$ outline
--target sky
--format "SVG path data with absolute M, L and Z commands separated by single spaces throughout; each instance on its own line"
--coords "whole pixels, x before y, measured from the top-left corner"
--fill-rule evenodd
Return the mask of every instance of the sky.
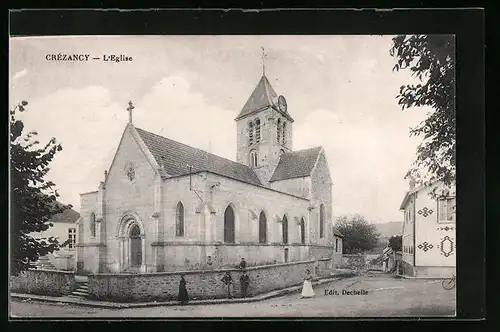
M 22 100 L 28 101 L 27 111 L 17 115 L 24 122 L 26 131 L 35 130 L 42 144 L 54 136 L 63 147 L 52 163 L 47 178 L 55 183 L 63 203 L 72 204 L 78 212 L 80 207 L 80 193 L 96 190 L 111 162 L 128 119 L 128 101 L 134 102 L 133 124 L 138 127 L 233 160 L 236 156 L 236 125 L 235 120 L 262 75 L 262 46 L 265 50 L 265 74 L 278 94 L 286 97 L 289 112 L 295 121 L 293 125 L 293 149 L 298 150 L 321 145 L 325 150 L 333 182 L 333 216 L 359 213 L 372 223 L 403 220 L 399 206 L 409 185 L 404 176 L 415 158 L 416 148 L 422 138 L 409 136 L 409 129 L 423 121 L 431 109 L 415 108 L 402 111 L 396 98 L 400 85 L 418 82 L 406 71 L 392 72 L 395 61 L 389 54 L 392 36 L 90 36 L 10 38 L 10 89 L 9 100 L 11 109 Z M 88 54 L 102 59 L 85 62 L 47 61 L 46 55 L 59 54 Z M 103 62 L 103 55 L 121 55 L 132 57 L 132 61 Z

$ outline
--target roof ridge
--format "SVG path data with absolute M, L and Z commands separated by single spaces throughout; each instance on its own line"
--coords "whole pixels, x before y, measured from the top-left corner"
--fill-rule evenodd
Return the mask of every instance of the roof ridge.
M 159 137 L 176 143 L 184 146 L 189 148 L 197 150 L 207 155 L 213 156 L 222 159 L 241 165 L 250 169 L 253 173 L 253 169 L 249 167 L 248 166 L 237 162 L 228 158 L 223 157 L 206 151 L 186 144 L 160 135 L 143 129 L 135 127 L 136 129 Z
M 285 153 L 285 154 L 300 153 L 306 151 L 318 149 L 320 149 L 323 147 L 321 146 L 317 146 L 315 147 L 307 148 L 299 150 L 296 150 Z

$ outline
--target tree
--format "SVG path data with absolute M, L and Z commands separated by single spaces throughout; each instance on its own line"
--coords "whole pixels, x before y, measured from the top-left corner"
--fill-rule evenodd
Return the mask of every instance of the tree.
M 388 247 L 389 247 L 395 251 L 401 251 L 402 249 L 402 236 L 400 235 L 396 235 L 398 236 L 392 236 L 389 240 L 389 242 Z
M 46 231 L 51 225 L 50 220 L 54 215 L 63 212 L 72 205 L 63 205 L 57 202 L 58 192 L 54 189 L 55 183 L 44 179 L 49 170 L 49 165 L 57 152 L 62 150 L 62 146 L 53 138 L 44 146 L 40 148 L 40 142 L 33 139 L 38 133 L 33 131 L 23 135 L 24 125 L 22 121 L 16 119 L 16 111 L 24 112 L 27 102 L 23 101 L 10 111 L 10 213 L 11 261 L 10 266 L 12 275 L 18 275 L 20 272 L 34 267 L 33 262 L 37 261 L 39 257 L 59 249 L 58 242 L 55 238 L 51 237 L 47 239 L 35 239 L 30 233 Z
M 455 182 L 456 168 L 456 155 L 455 151 L 456 143 L 455 82 L 455 45 L 454 36 L 444 35 L 400 35 L 393 38 L 390 55 L 396 58 L 397 62 L 392 70 L 409 70 L 413 77 L 417 77 L 421 83 L 415 85 L 411 84 L 401 86 L 397 98 L 403 110 L 413 107 L 430 106 L 433 110 L 424 121 L 415 127 L 410 129 L 410 136 L 423 136 L 423 142 L 418 146 L 416 159 L 405 178 L 414 179 L 418 184 L 427 181 L 441 180 L 448 186 Z
M 376 226 L 367 222 L 363 216 L 357 214 L 352 217 L 340 216 L 336 221 L 335 226 L 344 236 L 342 243 L 343 245 L 343 252 L 348 254 L 359 253 L 372 250 L 377 245 L 379 234 L 377 231 Z

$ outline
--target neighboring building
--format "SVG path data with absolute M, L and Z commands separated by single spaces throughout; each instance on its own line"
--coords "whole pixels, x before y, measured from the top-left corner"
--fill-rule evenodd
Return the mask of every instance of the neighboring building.
M 81 194 L 81 223 L 78 228 L 77 263 L 79 272 L 120 272 L 124 271 L 143 272 L 185 270 L 236 265 L 243 256 L 250 265 L 297 261 L 335 256 L 335 248 L 342 248 L 341 237 L 331 226 L 332 206 L 332 184 L 326 156 L 322 146 L 293 152 L 292 145 L 293 119 L 288 111 L 284 97 L 277 95 L 264 74 L 236 119 L 237 139 L 236 162 L 212 154 L 135 127 L 131 121 L 133 107 L 129 107 L 130 117 L 111 165 L 97 191 Z
M 51 218 L 50 222 L 53 226 L 42 232 L 30 234 L 35 238 L 41 239 L 53 237 L 57 239 L 60 245 L 61 245 L 68 241 L 66 245 L 58 250 L 39 259 L 38 266 L 44 268 L 48 268 L 64 270 L 73 270 L 75 266 L 76 236 L 77 222 L 80 217 L 79 213 L 72 209 L 66 209 L 65 211 L 56 215 Z
M 449 277 L 455 273 L 456 261 L 456 218 L 455 209 L 456 205 L 455 188 L 448 189 L 440 182 L 436 182 L 418 187 L 411 185 L 402 202 L 400 208 L 404 213 L 402 245 L 402 258 L 401 269 L 403 274 L 416 277 Z M 434 198 L 432 194 L 434 190 L 439 195 Z M 443 191 L 447 193 L 442 195 Z

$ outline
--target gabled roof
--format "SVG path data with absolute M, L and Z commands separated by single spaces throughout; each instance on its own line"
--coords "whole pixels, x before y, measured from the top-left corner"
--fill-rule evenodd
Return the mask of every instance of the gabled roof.
M 424 183 L 417 187 L 415 187 L 406 192 L 406 193 L 401 204 L 400 205 L 400 210 L 404 210 L 406 207 L 408 200 L 412 194 L 416 193 L 420 191 L 425 188 L 430 187 L 441 181 L 439 180 L 432 180 L 434 181 L 429 181 Z
M 282 154 L 278 164 L 269 182 L 301 177 L 310 176 L 322 149 L 321 147 L 314 147 L 316 148 L 311 148 Z
M 75 223 L 78 219 L 80 216 L 80 214 L 74 210 L 70 208 L 65 210 L 61 213 L 54 215 L 50 220 L 50 222 L 55 223 Z
M 273 88 L 265 75 L 263 75 L 241 111 L 235 119 L 236 121 L 246 116 L 251 114 L 265 109 L 271 107 L 287 118 L 289 121 L 293 122 L 293 120 L 289 114 L 285 112 L 281 112 L 277 106 L 278 104 L 278 95 Z
M 261 186 L 261 182 L 252 169 L 245 165 L 218 156 L 207 152 L 178 142 L 138 128 L 135 128 L 137 132 L 159 165 L 163 165 L 165 172 L 171 176 L 184 175 L 189 174 L 190 170 L 188 165 L 192 166 L 191 172 L 207 171 L 251 184 Z

